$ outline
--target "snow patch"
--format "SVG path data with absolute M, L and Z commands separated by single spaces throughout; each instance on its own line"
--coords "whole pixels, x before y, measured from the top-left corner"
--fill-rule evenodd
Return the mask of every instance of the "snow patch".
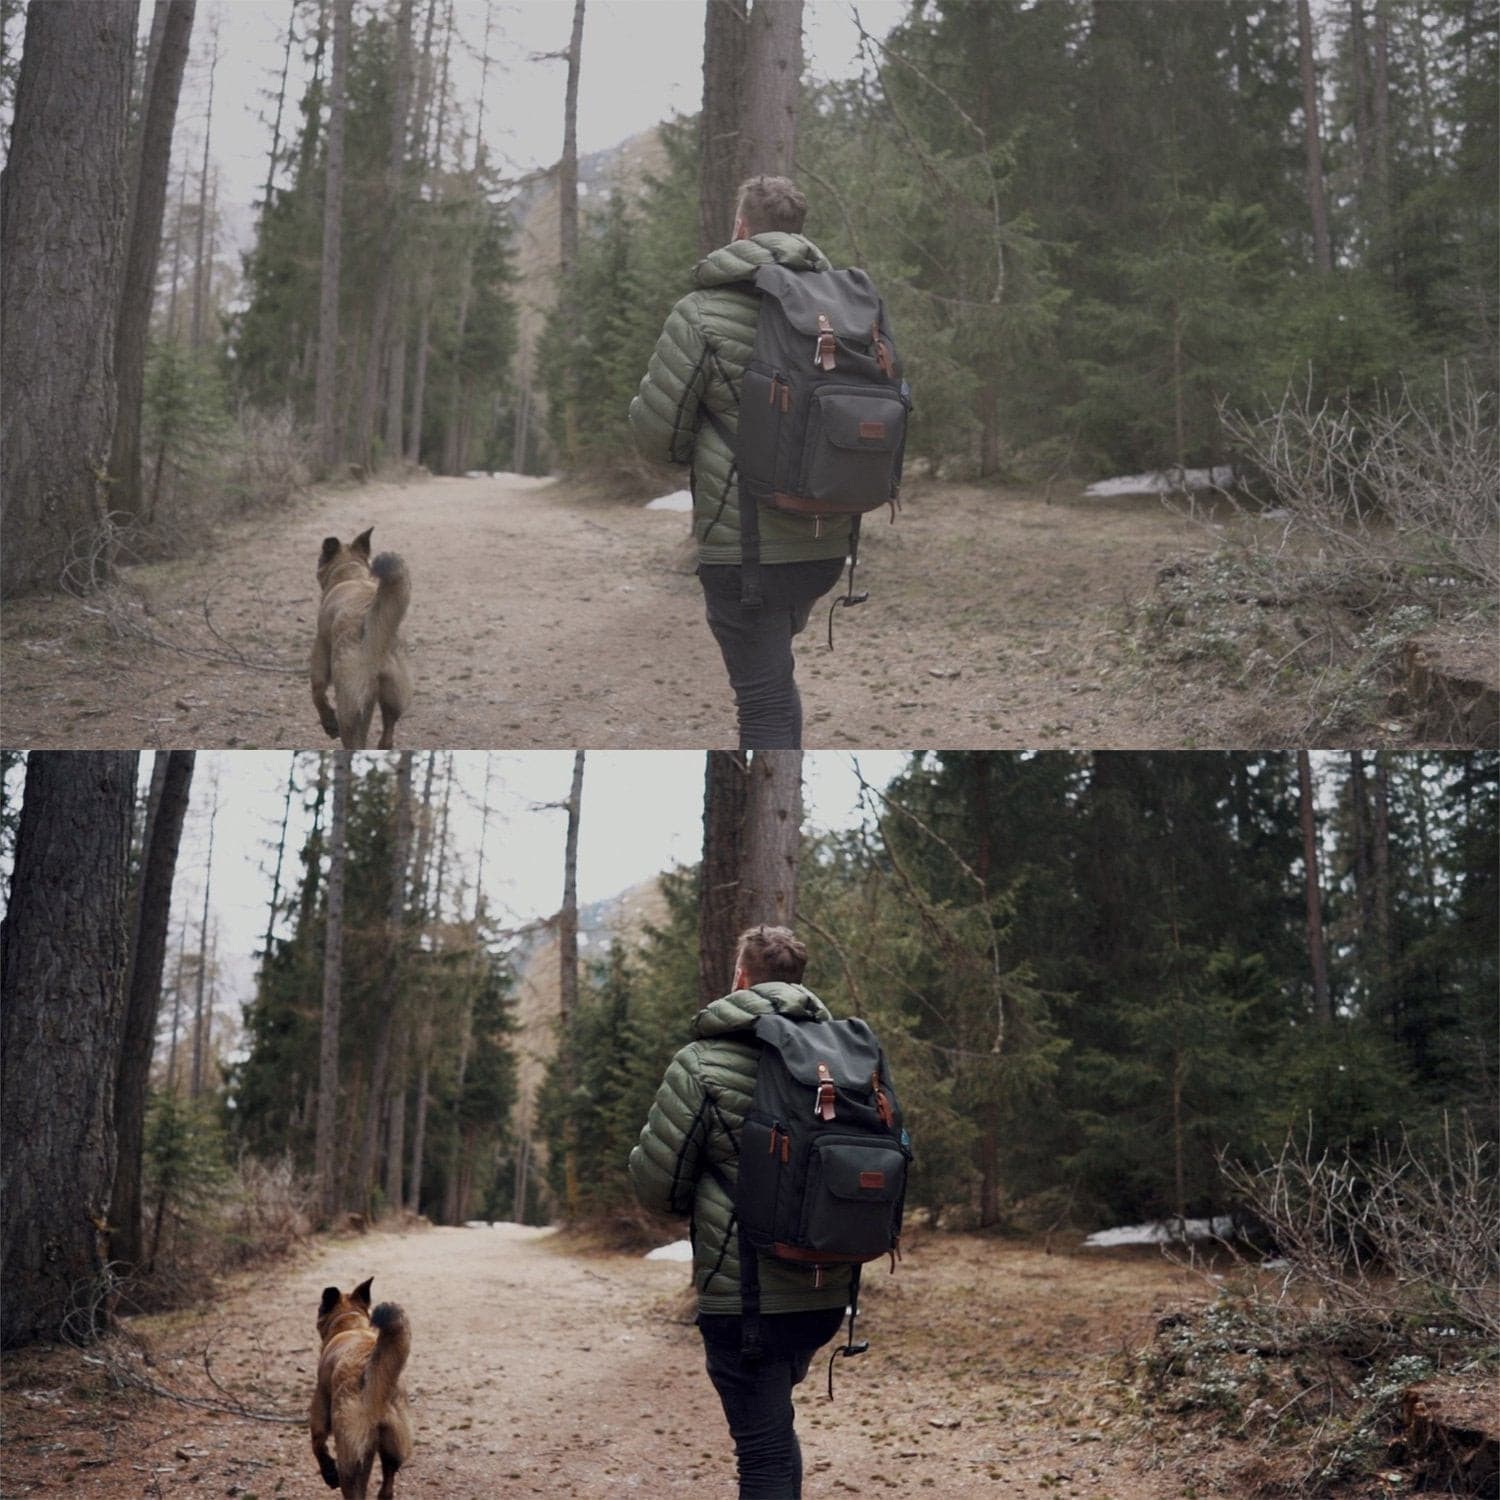
M 473 1220 L 465 1222 L 464 1227 L 468 1229 L 489 1230 L 513 1238 L 536 1238 L 557 1233 L 557 1226 L 539 1226 L 527 1225 L 511 1221 L 492 1221 Z
M 1183 489 L 1196 490 L 1229 485 L 1233 478 L 1233 470 L 1225 465 L 1211 469 L 1197 469 L 1157 471 L 1102 480 L 1089 485 L 1084 492 L 1087 497 L 1106 497 L 1131 494 L 1158 494 L 1179 491 Z
M 645 509 L 678 512 L 691 512 L 693 503 L 691 492 L 687 490 L 680 490 L 651 500 L 646 504 Z
M 690 1262 L 693 1257 L 691 1242 L 687 1240 L 680 1240 L 651 1250 L 645 1255 L 644 1259 L 668 1261 Z
M 1228 1236 L 1233 1230 L 1233 1220 L 1225 1215 L 1210 1220 L 1200 1219 L 1177 1220 L 1173 1219 L 1138 1225 L 1124 1226 L 1098 1231 L 1088 1236 L 1084 1243 L 1086 1247 L 1105 1247 L 1140 1244 L 1157 1244 Z

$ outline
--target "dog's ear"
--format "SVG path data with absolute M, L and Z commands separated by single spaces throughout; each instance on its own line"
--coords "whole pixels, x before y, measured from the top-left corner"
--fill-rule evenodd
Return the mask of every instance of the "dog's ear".
M 320 567 L 329 563 L 337 554 L 341 545 L 338 537 L 330 536 L 323 540 L 319 561 Z
M 319 1318 L 324 1317 L 338 1304 L 341 1294 L 338 1287 L 331 1286 L 324 1289 L 319 1310 Z
M 371 554 L 371 535 L 374 527 L 370 527 L 356 537 L 350 545 L 350 550 L 368 559 Z
M 352 1301 L 368 1309 L 371 1303 L 371 1285 L 373 1277 L 367 1279 L 356 1287 L 350 1295 Z

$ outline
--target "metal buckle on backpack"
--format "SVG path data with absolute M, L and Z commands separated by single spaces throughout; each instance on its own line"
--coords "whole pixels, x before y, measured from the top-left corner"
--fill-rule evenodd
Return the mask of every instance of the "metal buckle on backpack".
M 816 1089 L 814 1115 L 827 1123 L 835 1118 L 835 1086 L 832 1074 L 827 1065 L 821 1062 L 817 1065 L 819 1082 Z

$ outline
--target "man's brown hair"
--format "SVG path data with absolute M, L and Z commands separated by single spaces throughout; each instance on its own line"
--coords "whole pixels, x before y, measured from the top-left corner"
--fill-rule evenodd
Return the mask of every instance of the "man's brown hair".
M 801 232 L 805 221 L 808 204 L 805 196 L 789 178 L 761 175 L 750 179 L 741 185 L 737 193 L 736 218 L 744 218 L 749 235 L 768 231 Z
M 800 983 L 807 963 L 807 949 L 788 927 L 762 925 L 743 932 L 738 941 L 736 956 L 736 969 L 743 969 L 752 984 L 771 981 Z

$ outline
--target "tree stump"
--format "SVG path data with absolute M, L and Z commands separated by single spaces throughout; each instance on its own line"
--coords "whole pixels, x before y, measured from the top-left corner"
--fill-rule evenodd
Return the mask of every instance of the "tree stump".
M 1410 1387 L 1402 1393 L 1403 1440 L 1400 1461 L 1413 1470 L 1414 1488 L 1493 1499 L 1500 1496 L 1500 1380 L 1492 1376 L 1443 1376 Z
M 1469 633 L 1433 632 L 1407 643 L 1404 655 L 1404 696 L 1416 722 L 1419 739 L 1486 748 L 1500 741 L 1500 667 L 1497 663 L 1496 643 L 1492 635 L 1477 636 Z

